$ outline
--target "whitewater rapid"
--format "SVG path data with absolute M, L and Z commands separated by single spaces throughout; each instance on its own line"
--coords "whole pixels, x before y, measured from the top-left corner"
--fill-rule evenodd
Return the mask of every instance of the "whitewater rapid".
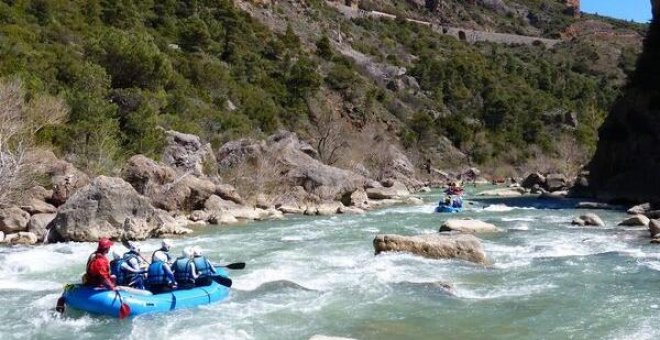
M 0 247 L 0 335 L 1 339 L 71 339 L 133 339 L 158 338 L 187 339 L 307 339 L 316 334 L 364 339 L 505 338 L 509 339 L 558 338 L 652 339 L 660 337 L 656 324 L 660 321 L 658 285 L 660 277 L 660 248 L 650 244 L 647 230 L 615 226 L 626 214 L 619 211 L 595 211 L 608 225 L 601 228 L 570 226 L 572 217 L 590 210 L 574 210 L 572 201 L 546 203 L 535 199 L 468 199 L 466 212 L 454 215 L 432 213 L 439 194 L 431 193 L 425 196 L 425 205 L 394 207 L 358 215 L 322 217 L 295 217 L 282 221 L 269 221 L 229 227 L 206 227 L 187 237 L 175 240 L 174 253 L 189 245 L 200 245 L 208 257 L 219 263 L 246 261 L 247 269 L 230 271 L 234 284 L 230 299 L 222 303 L 164 314 L 142 316 L 122 321 L 71 311 L 62 316 L 53 311 L 64 284 L 78 280 L 84 269 L 87 256 L 96 246 L 91 243 L 68 243 L 26 247 Z M 374 256 L 372 241 L 379 232 L 409 235 L 436 233 L 443 220 L 452 217 L 472 217 L 494 224 L 503 229 L 503 233 L 479 236 L 492 264 L 487 266 L 452 260 L 431 260 L 408 254 L 390 253 Z M 143 242 L 143 253 L 150 255 L 159 245 L 159 239 Z

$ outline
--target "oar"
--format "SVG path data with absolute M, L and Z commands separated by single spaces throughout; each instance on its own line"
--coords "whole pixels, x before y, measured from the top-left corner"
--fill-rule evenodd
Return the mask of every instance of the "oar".
M 58 298 L 56 305 L 56 311 L 60 313 L 64 313 L 65 309 L 65 298 L 63 294 L 60 298 Z
M 246 265 L 246 263 L 244 262 L 240 262 L 236 263 L 231 263 L 226 265 L 214 264 L 212 265 L 215 267 L 222 267 L 235 270 L 244 269 Z
M 123 319 L 129 316 L 131 312 L 130 306 L 129 305 L 124 303 L 122 298 L 121 295 L 117 289 L 116 293 L 118 298 L 119 298 L 120 303 L 119 314 L 119 319 Z
M 226 287 L 231 287 L 232 285 L 232 280 L 229 278 L 219 275 L 214 275 L 209 277 L 215 281 L 215 282 Z

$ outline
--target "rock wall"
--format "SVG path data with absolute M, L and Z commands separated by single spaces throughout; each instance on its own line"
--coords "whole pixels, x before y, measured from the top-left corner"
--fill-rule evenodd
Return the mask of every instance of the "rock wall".
M 591 191 L 597 198 L 608 200 L 643 201 L 660 201 L 660 148 L 656 147 L 660 144 L 660 72 L 660 20 L 658 16 L 660 9 L 660 0 L 652 0 L 654 16 L 644 43 L 644 50 L 637 63 L 637 69 L 630 78 L 622 96 L 618 99 L 600 130 L 597 151 L 588 167 L 590 171 L 589 183 Z

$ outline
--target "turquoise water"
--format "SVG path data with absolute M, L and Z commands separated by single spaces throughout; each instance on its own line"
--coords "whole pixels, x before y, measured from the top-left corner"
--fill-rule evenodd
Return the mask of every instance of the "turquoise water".
M 245 261 L 248 268 L 231 272 L 235 288 L 227 302 L 193 309 L 121 320 L 93 316 L 70 310 L 62 317 L 53 310 L 64 283 L 76 280 L 84 270 L 85 260 L 95 245 L 75 243 L 28 247 L 0 248 L 0 339 L 155 339 L 159 338 L 196 339 L 307 339 L 316 334 L 367 339 L 660 339 L 657 325 L 660 320 L 660 247 L 649 244 L 648 231 L 642 228 L 617 227 L 616 223 L 625 218 L 625 212 L 595 211 L 607 224 L 605 228 L 571 226 L 570 221 L 575 215 L 589 211 L 570 209 L 574 201 L 559 203 L 533 199 L 485 200 L 467 199 L 471 204 L 464 213 L 452 215 L 432 213 L 438 194 L 425 195 L 426 205 L 393 207 L 357 216 L 297 217 L 282 221 L 256 223 L 230 227 L 207 227 L 190 236 L 175 240 L 175 252 L 194 244 L 200 245 L 210 258 L 222 263 Z M 492 265 L 484 266 L 453 260 L 431 260 L 407 254 L 385 254 L 374 256 L 372 240 L 379 232 L 412 235 L 436 232 L 444 219 L 460 216 L 471 217 L 494 223 L 505 231 L 499 234 L 479 235 Z M 142 245 L 145 253 L 157 248 L 159 240 L 149 240 Z M 453 288 L 449 291 L 437 283 L 451 284 Z

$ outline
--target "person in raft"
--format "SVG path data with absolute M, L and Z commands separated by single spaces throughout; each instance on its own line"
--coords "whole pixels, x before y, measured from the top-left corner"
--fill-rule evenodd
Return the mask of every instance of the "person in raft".
M 110 263 L 110 267 L 111 273 L 115 278 L 115 283 L 120 286 L 128 286 L 133 287 L 139 289 L 145 289 L 142 274 L 146 272 L 139 269 L 137 270 L 130 266 L 122 256 L 115 250 L 112 253 L 113 259 Z
M 144 275 L 142 274 L 148 266 L 148 264 L 144 258 L 140 255 L 141 246 L 139 242 L 129 241 L 128 243 L 129 247 L 129 251 L 123 255 L 123 259 L 132 269 L 130 273 L 126 273 L 126 279 L 129 283 L 129 286 L 140 289 L 144 289 Z
M 154 260 L 148 267 L 146 283 L 147 288 L 154 294 L 173 290 L 177 288 L 177 283 L 170 267 L 167 263 L 167 257 L 162 253 L 158 253 L 154 255 Z
M 181 256 L 176 259 L 173 264 L 172 268 L 174 272 L 174 277 L 177 282 L 180 289 L 187 289 L 195 287 L 195 281 L 198 276 L 196 272 L 196 268 L 193 259 L 193 251 L 187 247 L 183 249 Z
M 98 241 L 98 245 L 96 251 L 90 255 L 87 263 L 85 275 L 83 277 L 83 284 L 88 286 L 101 287 L 111 290 L 118 290 L 111 277 L 110 272 L 110 266 L 106 256 L 114 243 L 107 238 L 102 238 Z
M 174 262 L 174 258 L 169 253 L 169 252 L 172 246 L 172 241 L 168 239 L 163 239 L 161 243 L 161 248 L 160 248 L 153 252 L 152 257 L 152 263 L 154 260 L 154 256 L 158 253 L 164 253 L 167 259 L 166 263 L 171 264 Z
M 197 276 L 198 276 L 195 281 L 196 286 L 206 286 L 211 284 L 212 278 L 216 273 L 216 271 L 212 264 L 208 260 L 207 258 L 202 255 L 202 250 L 198 245 L 192 248 L 193 254 L 193 264 L 194 264 Z

